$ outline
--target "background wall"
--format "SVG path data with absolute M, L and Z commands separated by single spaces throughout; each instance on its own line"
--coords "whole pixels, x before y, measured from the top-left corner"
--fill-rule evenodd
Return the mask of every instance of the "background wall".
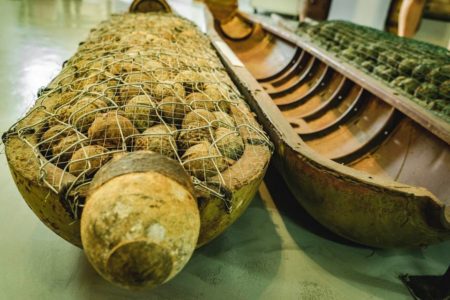
M 423 19 L 418 32 L 417 33 L 414 38 L 423 41 L 435 44 L 446 48 L 450 46 L 450 22 L 436 21 L 435 20 Z
M 329 20 L 347 20 L 359 24 L 383 30 L 388 13 L 389 7 L 391 0 L 333 0 L 330 10 Z M 289 15 L 297 15 L 305 0 L 239 0 L 240 8 L 246 11 L 252 11 L 253 8 L 257 8 L 258 12 L 271 12 Z M 414 38 L 423 41 L 435 44 L 443 47 L 447 47 L 450 41 L 450 22 L 447 22 L 423 19 L 419 30 Z
M 258 12 L 266 11 L 278 13 L 288 15 L 298 15 L 299 7 L 302 7 L 303 0 L 275 0 L 277 1 L 271 0 L 241 0 L 238 2 L 249 3 L 252 7 L 257 8 Z

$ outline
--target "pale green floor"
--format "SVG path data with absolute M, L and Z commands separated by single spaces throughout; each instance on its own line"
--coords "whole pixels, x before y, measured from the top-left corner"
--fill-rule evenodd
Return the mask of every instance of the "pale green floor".
M 155 290 L 135 293 L 118 289 L 101 279 L 88 264 L 81 250 L 65 242 L 40 223 L 19 195 L 9 173 L 3 153 L 0 157 L 0 191 L 1 195 L 0 222 L 0 299 L 258 299 L 409 299 L 409 294 L 397 278 L 399 273 L 431 274 L 444 272 L 450 260 L 450 242 L 419 250 L 408 251 L 394 250 L 386 251 L 366 249 L 332 241 L 337 239 L 324 232 L 320 236 L 311 232 L 322 232 L 312 225 L 288 195 L 278 193 L 274 200 L 280 208 L 275 207 L 270 197 L 264 192 L 258 196 L 241 219 L 224 234 L 208 245 L 197 251 L 183 272 L 168 284 Z M 32 103 L 38 88 L 46 84 L 58 71 L 62 62 L 74 52 L 79 41 L 85 38 L 90 28 L 113 11 L 119 11 L 127 8 L 127 1 L 85 0 L 72 1 L 52 0 L 0 0 L 0 132 L 5 131 Z M 182 7 L 181 12 L 187 13 L 199 20 L 200 13 Z

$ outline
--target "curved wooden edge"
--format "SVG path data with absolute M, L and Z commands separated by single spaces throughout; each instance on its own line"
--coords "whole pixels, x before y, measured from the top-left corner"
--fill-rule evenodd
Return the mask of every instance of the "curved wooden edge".
M 406 187 L 402 185 L 394 186 L 386 181 L 386 186 L 372 185 L 365 182 L 340 173 L 336 173 L 317 162 L 300 156 L 297 152 L 290 148 L 286 148 L 284 153 L 285 159 L 274 159 L 278 169 L 283 170 L 283 176 L 290 189 L 305 209 L 320 223 L 334 232 L 353 241 L 370 246 L 382 248 L 403 247 L 420 247 L 439 242 L 450 238 L 450 230 L 446 229 L 440 221 L 440 216 L 445 208 L 432 194 L 422 188 Z
M 204 245 L 219 235 L 224 231 L 239 218 L 251 202 L 257 192 L 268 166 L 271 154 L 270 148 L 265 145 L 254 145 L 246 143 L 244 152 L 242 156 L 236 163 L 221 174 L 224 181 L 224 187 L 230 191 L 232 196 L 229 200 L 229 204 L 232 208 L 231 213 L 224 213 L 224 205 L 223 200 L 212 196 L 207 199 L 199 199 L 199 206 L 201 221 L 201 225 L 200 234 L 197 247 Z M 217 182 L 222 180 L 217 177 L 211 179 L 212 182 Z
M 297 47 L 297 49 L 293 57 L 288 65 L 280 71 L 267 78 L 257 80 L 263 85 L 271 85 L 275 87 L 283 84 L 289 80 L 296 75 L 296 72 L 301 64 L 308 60 L 308 53 L 304 51 Z
M 139 12 L 143 13 L 148 12 L 172 12 L 171 8 L 168 3 L 164 0 L 134 0 L 131 4 L 129 8 L 129 12 L 134 13 Z
M 43 223 L 60 236 L 69 242 L 81 248 L 79 225 L 77 220 L 68 212 L 67 208 L 62 202 L 59 194 L 55 192 L 61 186 L 68 186 L 76 180 L 74 176 L 66 172 L 49 162 L 38 154 L 34 152 L 32 147 L 36 145 L 38 141 L 38 131 L 28 134 L 26 138 L 29 144 L 19 137 L 13 132 L 5 137 L 5 151 L 11 173 L 21 194 L 28 205 Z M 19 123 L 16 130 L 35 123 L 40 114 L 35 111 Z M 45 184 L 41 179 L 41 175 L 40 171 L 42 163 L 45 164 L 41 171 L 44 172 L 46 181 L 49 185 Z
M 25 147 L 17 140 L 10 140 L 8 143 L 10 148 L 6 154 L 8 158 L 10 171 L 20 193 L 27 204 L 40 220 L 49 228 L 58 235 L 70 243 L 81 248 L 81 242 L 79 221 L 72 218 L 72 217 L 61 203 L 59 195 L 51 191 L 48 187 L 41 184 L 37 181 L 37 177 L 27 171 L 28 169 L 18 168 L 17 164 L 9 158 L 14 157 L 17 147 Z
M 208 7 L 209 11 L 214 15 L 214 19 L 218 20 L 219 22 L 223 22 L 225 23 L 229 21 L 235 17 L 237 15 L 238 11 L 238 0 L 198 0 L 204 2 L 205 7 Z
M 276 150 L 275 163 L 298 199 L 312 215 L 324 225 L 337 233 L 360 243 L 378 247 L 409 247 L 426 245 L 450 238 L 450 233 L 439 220 L 445 204 L 426 189 L 408 185 L 349 168 L 322 157 L 303 143 L 268 95 L 262 89 L 250 73 L 240 64 L 236 63 L 236 58 L 226 50 L 221 39 L 212 26 L 211 15 L 205 10 L 208 23 L 208 33 L 233 81 L 247 100 L 275 144 Z M 312 173 L 309 177 L 304 172 Z

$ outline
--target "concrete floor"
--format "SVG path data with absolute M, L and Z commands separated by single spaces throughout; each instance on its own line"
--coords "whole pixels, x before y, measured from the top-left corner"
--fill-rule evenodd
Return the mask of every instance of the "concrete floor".
M 397 278 L 399 273 L 422 274 L 436 274 L 444 272 L 450 260 L 450 242 L 412 251 L 393 250 L 387 251 L 367 249 L 346 243 L 331 234 L 312 221 L 293 200 L 283 185 L 271 169 L 268 183 L 269 191 L 265 186 L 241 219 L 220 237 L 197 251 L 183 272 L 167 284 L 152 291 L 130 292 L 116 288 L 99 277 L 88 263 L 81 250 L 69 244 L 50 231 L 37 219 L 20 196 L 9 173 L 5 156 L 0 154 L 0 186 L 1 196 L 0 223 L 0 299 L 200 299 L 409 299 L 409 294 Z M 61 65 L 76 49 L 78 42 L 85 38 L 90 28 L 114 11 L 126 10 L 129 1 L 103 0 L 1 0 L 0 5 L 0 100 L 0 133 L 8 129 L 33 103 L 38 88 L 46 84 L 59 70 Z M 200 21 L 198 12 L 179 5 L 181 11 Z

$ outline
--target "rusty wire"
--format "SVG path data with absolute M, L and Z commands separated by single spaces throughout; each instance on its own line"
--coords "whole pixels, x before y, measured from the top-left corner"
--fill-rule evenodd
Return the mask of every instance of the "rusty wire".
M 141 150 L 151 144 L 150 150 L 164 154 L 168 153 L 184 167 L 191 176 L 197 190 L 206 191 L 215 197 L 227 200 L 220 187 L 224 180 L 222 173 L 239 159 L 241 152 L 225 157 L 218 146 L 231 137 L 242 140 L 240 133 L 244 127 L 269 145 L 269 140 L 260 127 L 251 120 L 238 124 L 230 112 L 231 107 L 238 111 L 243 103 L 242 97 L 230 79 L 207 38 L 192 23 L 174 14 L 149 14 L 131 14 L 115 15 L 92 30 L 87 40 L 79 46 L 77 53 L 65 63 L 61 72 L 41 93 L 36 106 L 28 112 L 25 119 L 38 109 L 45 114 L 38 122 L 21 127 L 15 133 L 31 147 L 40 164 L 39 181 L 49 187 L 52 191 L 63 195 L 74 218 L 78 218 L 84 202 L 84 193 L 97 169 L 107 162 L 126 152 Z M 49 178 L 45 168 L 52 164 L 77 177 L 69 186 L 63 186 L 63 177 Z M 183 157 L 188 149 L 202 143 L 208 146 L 207 155 L 196 157 Z M 37 143 L 30 142 L 27 132 L 31 129 L 39 129 L 39 139 Z M 201 109 L 220 114 L 225 119 L 213 119 Z M 187 113 L 195 114 L 193 124 L 184 125 Z M 211 186 L 207 181 L 214 176 L 219 179 L 219 185 Z M 217 128 L 227 128 L 221 138 L 216 138 Z M 102 120 L 107 123 L 106 127 L 96 127 Z M 190 137 L 184 141 L 180 137 Z M 73 167 L 81 164 L 81 169 Z M 205 169 L 198 170 L 199 165 Z

